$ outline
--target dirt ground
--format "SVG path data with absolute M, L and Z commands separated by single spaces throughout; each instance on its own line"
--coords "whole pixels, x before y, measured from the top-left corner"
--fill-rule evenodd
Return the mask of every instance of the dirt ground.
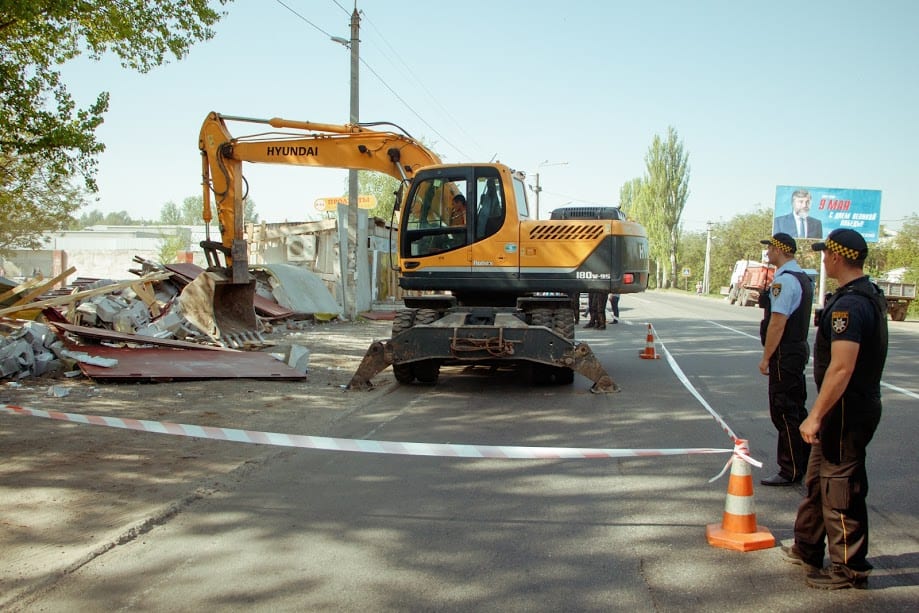
M 293 451 L 288 449 L 155 434 L 0 413 L 0 551 L 0 609 L 18 608 L 63 574 L 69 573 L 118 544 L 139 537 L 198 498 L 215 494 L 268 458 Z M 20 387 L 0 382 L 0 406 L 11 405 L 34 409 L 286 433 L 343 436 L 334 431 L 335 423 L 396 385 L 389 369 L 375 377 L 376 390 L 355 393 L 344 389 L 371 342 L 390 336 L 391 321 L 364 321 L 308 325 L 302 330 L 278 326 L 266 339 L 279 346 L 295 342 L 311 350 L 307 381 L 211 380 L 164 383 L 98 383 L 86 378 L 25 379 Z M 67 390 L 64 397 L 48 396 L 50 385 Z

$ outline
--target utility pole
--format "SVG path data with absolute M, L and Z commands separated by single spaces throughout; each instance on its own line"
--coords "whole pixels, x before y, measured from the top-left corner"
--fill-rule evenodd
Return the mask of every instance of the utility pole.
M 358 311 L 369 309 L 369 285 L 364 292 L 369 274 L 367 260 L 367 223 L 360 224 L 360 218 L 367 216 L 360 214 L 358 207 L 358 170 L 349 170 L 348 179 L 348 204 L 346 208 L 339 204 L 338 213 L 339 241 L 342 296 L 342 309 L 346 318 L 352 320 L 356 319 Z M 359 40 L 360 18 L 356 4 L 351 16 L 350 27 L 351 39 L 347 40 L 340 37 L 332 37 L 332 40 L 350 49 L 350 104 L 349 123 L 356 126 L 359 122 Z
M 539 219 L 540 205 L 540 193 L 542 189 L 540 185 L 540 175 L 538 171 L 535 174 L 535 187 L 533 190 L 535 194 L 535 219 L 538 220 Z
M 544 166 L 552 166 L 567 165 L 568 161 L 558 162 L 549 162 L 549 160 L 545 160 L 538 164 L 535 174 L 535 186 L 529 186 L 531 190 L 535 193 L 535 215 L 534 219 L 538 220 L 540 212 L 540 194 L 542 190 L 540 183 L 540 177 L 539 170 Z
M 703 279 L 703 295 L 707 295 L 710 290 L 710 265 L 711 261 L 712 227 L 712 221 L 707 221 L 707 235 Z

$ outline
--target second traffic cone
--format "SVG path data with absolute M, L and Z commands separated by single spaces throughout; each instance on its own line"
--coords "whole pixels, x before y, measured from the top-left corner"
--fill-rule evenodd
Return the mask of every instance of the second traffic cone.
M 726 503 L 721 524 L 709 524 L 706 528 L 706 534 L 709 545 L 741 551 L 752 551 L 774 547 L 776 541 L 768 528 L 757 525 L 753 499 L 753 484 L 751 466 L 737 455 L 737 448 L 746 450 L 746 440 L 739 440 L 732 458 Z
M 646 348 L 640 352 L 640 359 L 660 359 L 660 355 L 656 353 L 652 326 L 649 322 L 646 340 Z

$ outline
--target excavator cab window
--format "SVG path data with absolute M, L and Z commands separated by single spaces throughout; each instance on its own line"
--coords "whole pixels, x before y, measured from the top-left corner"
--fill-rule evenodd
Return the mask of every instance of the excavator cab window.
M 526 191 L 524 181 L 520 178 L 515 176 L 513 180 L 514 192 L 519 218 L 529 218 L 529 211 L 528 209 Z
M 405 213 L 408 217 L 405 226 L 406 238 L 402 254 L 406 257 L 420 257 L 455 249 L 467 244 L 467 229 L 470 217 L 465 205 L 469 198 L 467 177 L 461 174 L 457 176 L 438 176 L 434 178 L 415 180 Z
M 506 208 L 501 187 L 501 181 L 496 170 L 487 167 L 478 169 L 476 180 L 477 202 L 475 241 L 481 240 L 497 232 L 504 223 Z

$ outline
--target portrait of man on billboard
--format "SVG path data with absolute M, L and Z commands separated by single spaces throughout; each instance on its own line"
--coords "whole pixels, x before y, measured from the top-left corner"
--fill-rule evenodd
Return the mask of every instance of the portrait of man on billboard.
M 773 234 L 785 233 L 797 238 L 823 238 L 822 221 L 810 216 L 811 200 L 811 193 L 805 189 L 796 189 L 791 196 L 791 212 L 774 218 Z

